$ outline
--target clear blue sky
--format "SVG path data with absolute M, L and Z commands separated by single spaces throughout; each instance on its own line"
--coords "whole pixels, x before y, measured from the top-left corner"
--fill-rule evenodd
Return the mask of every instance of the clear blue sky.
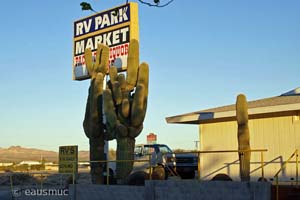
M 149 104 L 143 131 L 137 139 L 137 143 L 144 143 L 149 132 L 158 134 L 158 142 L 168 144 L 173 148 L 193 149 L 195 145 L 193 141 L 198 140 L 198 126 L 166 124 L 165 117 L 233 103 L 238 93 L 245 93 L 249 100 L 275 96 L 299 86 L 300 64 L 300 1 L 296 0 L 209 0 L 191 1 L 176 0 L 166 8 L 153 8 L 143 5 L 139 5 L 140 37 L 140 49 L 141 61 L 147 61 L 150 66 Z M 82 12 L 79 5 L 82 0 L 54 0 L 48 1 L 28 0 L 22 1 L 12 0 L 1 2 L 1 23 L 0 42 L 1 46 L 0 63 L 1 68 L 0 79 L 0 147 L 16 145 L 46 149 L 57 150 L 59 145 L 78 144 L 81 150 L 88 149 L 88 142 L 82 127 L 89 81 L 72 81 L 72 42 L 74 21 L 92 13 L 87 11 Z M 91 0 L 94 9 L 99 11 L 122 4 L 126 0 Z

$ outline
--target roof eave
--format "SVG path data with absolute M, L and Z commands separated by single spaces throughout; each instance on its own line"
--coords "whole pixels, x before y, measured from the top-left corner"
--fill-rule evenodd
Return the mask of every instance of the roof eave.
M 195 113 L 197 112 L 180 115 L 168 117 L 166 119 L 167 123 L 191 124 L 197 124 L 212 123 L 217 122 L 232 121 L 236 119 L 236 113 L 235 109 L 230 111 L 220 112 L 201 112 Z M 300 103 L 296 103 L 294 104 L 290 104 L 271 106 L 252 108 L 248 109 L 249 119 L 253 119 L 266 117 L 271 116 L 280 116 L 291 115 L 295 113 L 299 114 L 300 108 Z

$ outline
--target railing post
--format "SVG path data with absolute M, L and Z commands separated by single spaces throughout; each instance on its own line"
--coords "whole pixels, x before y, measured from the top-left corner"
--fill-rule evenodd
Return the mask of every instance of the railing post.
M 13 188 L 13 182 L 12 173 L 10 173 L 10 183 L 12 196 L 12 199 L 14 199 L 14 194 L 13 191 L 14 193 Z
M 62 175 L 61 173 L 60 176 L 60 186 L 61 188 L 63 184 L 62 183 L 62 178 L 63 180 Z
M 261 173 L 262 171 L 262 177 L 264 181 L 264 162 L 263 151 L 261 151 L 261 171 L 262 169 Z
M 41 181 L 40 180 L 41 189 L 43 189 L 43 178 L 42 173 L 40 173 L 40 177 Z
M 74 186 L 75 183 L 75 165 L 76 165 L 74 161 L 73 169 L 72 178 L 72 182 Z
M 276 176 L 276 200 L 280 199 L 279 198 L 279 185 L 278 176 Z
M 152 172 L 151 159 L 151 154 L 149 154 L 149 180 L 152 180 Z
M 75 165 L 74 164 L 73 168 L 72 179 L 74 180 L 72 180 L 74 188 L 74 200 L 75 200 L 78 198 L 76 197 L 77 191 L 76 192 L 77 188 L 76 189 L 77 185 L 75 183 L 75 166 L 78 166 L 77 165 L 77 161 L 74 162 Z
M 298 149 L 296 149 L 296 187 L 298 184 Z
M 109 185 L 109 174 L 110 176 L 109 171 L 109 165 L 108 167 L 109 162 L 110 161 L 106 160 L 106 177 L 107 185 Z
M 240 177 L 241 181 L 243 181 L 242 178 L 243 177 L 242 173 L 244 173 L 245 164 L 244 159 L 244 151 L 243 150 L 239 150 L 240 158 L 241 156 L 240 163 L 240 167 L 239 171 L 240 175 L 241 179 Z
M 198 167 L 197 169 L 198 177 L 199 182 L 201 180 L 200 167 L 200 152 L 199 151 L 197 152 L 198 156 L 198 165 L 197 163 Z

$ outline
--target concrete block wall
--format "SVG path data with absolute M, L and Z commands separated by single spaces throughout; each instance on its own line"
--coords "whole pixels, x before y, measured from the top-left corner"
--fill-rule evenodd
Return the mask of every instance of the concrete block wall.
M 113 185 L 109 186 L 105 185 L 98 185 L 86 184 L 84 185 L 75 185 L 77 186 L 71 185 L 70 188 L 70 199 L 73 200 L 105 200 L 127 200 L 131 199 L 136 200 L 140 200 L 145 199 L 145 187 L 143 186 L 137 186 L 117 185 Z M 76 195 L 74 191 L 74 190 L 76 186 Z
M 147 200 L 159 200 L 168 199 L 172 200 L 187 199 L 197 199 L 201 200 L 218 199 L 246 200 L 259 199 L 271 199 L 271 184 L 264 182 L 240 182 L 208 181 L 204 181 L 200 182 L 196 180 L 182 180 L 180 181 L 146 181 L 145 198 Z
M 237 200 L 267 200 L 271 199 L 271 184 L 266 182 L 242 182 L 220 181 L 202 181 L 200 182 L 196 180 L 181 180 L 175 181 L 168 180 L 164 181 L 146 181 L 145 186 L 119 186 L 114 185 L 110 186 L 102 185 L 76 185 L 76 200 L 90 200 L 94 199 L 101 200 L 125 200 L 129 199 L 142 200 L 186 200 L 190 199 L 205 200 L 212 200 L 210 199 L 219 200 L 226 199 Z M 74 194 L 74 186 L 71 186 L 70 195 L 70 199 L 75 199 Z

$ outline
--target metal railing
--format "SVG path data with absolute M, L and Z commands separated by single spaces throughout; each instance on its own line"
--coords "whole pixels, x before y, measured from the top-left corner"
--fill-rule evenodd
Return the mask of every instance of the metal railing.
M 226 150 L 204 151 L 195 151 L 183 152 L 173 153 L 176 154 L 183 154 L 190 153 L 197 154 L 198 158 L 198 168 L 197 172 L 199 181 L 201 178 L 200 174 L 201 170 L 200 155 L 202 154 L 229 153 L 242 153 L 242 155 L 246 152 L 260 152 L 261 162 L 261 175 L 263 179 L 264 177 L 264 157 L 263 153 L 267 151 L 267 149 L 253 149 L 249 150 Z M 118 163 L 119 162 L 147 162 L 149 165 L 149 178 L 151 181 L 152 177 L 152 170 L 151 159 L 151 155 L 150 153 L 149 158 L 150 159 L 138 160 L 110 160 L 88 161 L 69 161 L 72 163 L 78 164 L 79 162 L 98 163 L 106 163 L 106 184 L 109 185 L 109 163 L 112 162 Z M 75 186 L 75 188 L 74 192 L 76 192 L 76 184 L 77 171 L 73 167 L 73 172 L 65 173 L 57 173 L 61 175 L 72 175 L 72 182 Z M 52 174 L 54 173 L 44 172 L 25 172 L 28 174 L 40 174 L 41 178 L 40 181 L 40 187 L 43 188 L 43 180 L 42 176 L 46 174 Z M 296 179 L 296 184 L 298 184 L 298 151 L 297 149 L 294 153 L 288 160 L 285 164 L 290 161 L 293 156 L 296 155 L 296 160 L 297 166 L 296 164 L 297 171 L 296 169 L 297 174 Z M 6 174 L 11 177 L 10 178 L 10 185 L 12 192 L 14 188 L 13 181 L 13 174 L 16 174 L 21 172 L 11 172 Z M 278 179 L 278 175 L 282 169 L 274 176 Z
M 111 162 L 119 163 L 124 162 L 147 162 L 149 165 L 149 178 L 151 181 L 152 177 L 152 172 L 151 159 L 151 155 L 149 155 L 149 159 L 145 160 L 147 159 L 141 160 L 107 160 L 91 161 L 78 161 L 81 162 L 98 163 L 106 163 L 106 184 L 109 185 L 109 165 L 107 165 Z M 73 180 L 76 175 L 75 171 L 73 174 Z
M 59 174 L 60 176 L 60 186 L 62 186 L 62 176 L 65 175 L 72 175 L 73 177 L 73 173 L 56 173 L 50 172 L 52 173 L 42 171 L 40 172 L 30 172 L 28 171 L 24 172 L 20 171 L 22 172 L 7 172 L 2 175 L 10 177 L 9 178 L 9 182 L 12 198 L 13 199 L 15 199 L 14 193 L 13 192 L 15 188 L 14 182 L 13 179 L 14 175 L 25 175 L 23 174 L 32 175 L 39 175 L 40 179 L 40 184 L 39 182 L 40 188 L 41 189 L 43 189 L 43 179 L 46 175 L 50 175 Z M 74 183 L 74 177 L 73 179 L 73 185 Z M 58 166 L 57 164 L 56 166 Z
M 5 176 L 9 176 L 10 188 L 12 195 L 12 199 L 14 199 L 14 195 L 13 192 L 15 188 L 13 178 L 13 176 L 17 174 L 21 174 L 38 175 L 40 176 L 40 182 L 39 184 L 41 189 L 43 189 L 43 178 L 48 175 L 59 174 L 61 182 L 60 185 L 62 185 L 62 176 L 65 175 L 71 175 L 72 177 L 72 182 L 74 186 L 74 197 L 76 200 L 76 185 L 77 171 L 74 166 L 72 172 L 63 172 L 65 173 L 57 172 L 57 173 L 41 171 L 41 172 L 35 171 L 37 172 L 32 172 L 28 171 L 24 172 L 7 172 L 3 175 Z M 149 159 L 137 160 L 109 160 L 89 161 L 69 161 L 70 163 L 78 165 L 79 162 L 87 162 L 91 165 L 93 163 L 105 163 L 106 165 L 106 184 L 109 185 L 109 180 L 110 176 L 109 169 L 109 163 L 112 162 L 118 163 L 123 162 L 143 162 L 148 163 L 147 169 L 149 170 L 149 178 L 151 181 L 152 177 L 152 168 L 155 166 L 152 166 L 151 159 L 151 155 L 149 155 Z M 56 165 L 52 165 L 57 167 L 59 166 L 57 163 Z
M 181 154 L 192 153 L 197 154 L 198 158 L 198 171 L 197 169 L 198 176 L 198 180 L 202 179 L 201 178 L 200 157 L 201 154 L 205 154 L 226 153 L 241 153 L 242 155 L 247 152 L 260 152 L 260 156 L 261 160 L 260 159 L 261 164 L 260 169 L 261 167 L 261 175 L 263 179 L 264 177 L 264 157 L 263 153 L 269 151 L 266 149 L 253 149 L 249 150 L 222 150 L 204 151 L 198 151 L 180 152 L 174 154 Z
M 3 175 L 5 176 L 9 176 L 10 178 L 10 184 L 12 188 L 13 186 L 13 175 L 20 174 L 40 175 L 40 186 L 42 189 L 43 185 L 43 179 L 44 175 L 48 175 L 59 174 L 60 176 L 67 175 L 72 175 L 72 183 L 74 184 L 76 180 L 76 176 L 77 172 L 74 167 L 72 172 L 59 172 L 55 173 L 51 172 L 45 172 L 44 170 L 32 172 L 28 171 L 22 172 L 24 171 L 16 172 L 7 172 Z M 149 159 L 137 160 L 109 160 L 89 161 L 70 161 L 70 163 L 74 163 L 78 165 L 78 163 L 82 162 L 95 163 L 106 163 L 106 170 L 107 184 L 109 184 L 109 164 L 107 163 L 113 162 L 117 163 L 124 162 L 145 162 L 149 164 L 149 173 L 150 177 L 149 177 L 151 180 L 152 169 L 150 168 L 154 167 L 151 165 L 151 155 L 149 155 Z M 56 164 L 51 166 L 57 166 L 58 168 L 59 164 Z
M 298 184 L 298 149 L 296 149 L 288 159 L 288 160 L 284 162 L 284 163 L 278 171 L 274 176 L 274 177 L 276 181 L 276 200 L 278 200 L 279 196 L 279 176 L 280 172 L 281 172 L 286 168 L 287 164 L 291 162 L 292 158 L 295 157 L 296 169 L 296 187 Z

